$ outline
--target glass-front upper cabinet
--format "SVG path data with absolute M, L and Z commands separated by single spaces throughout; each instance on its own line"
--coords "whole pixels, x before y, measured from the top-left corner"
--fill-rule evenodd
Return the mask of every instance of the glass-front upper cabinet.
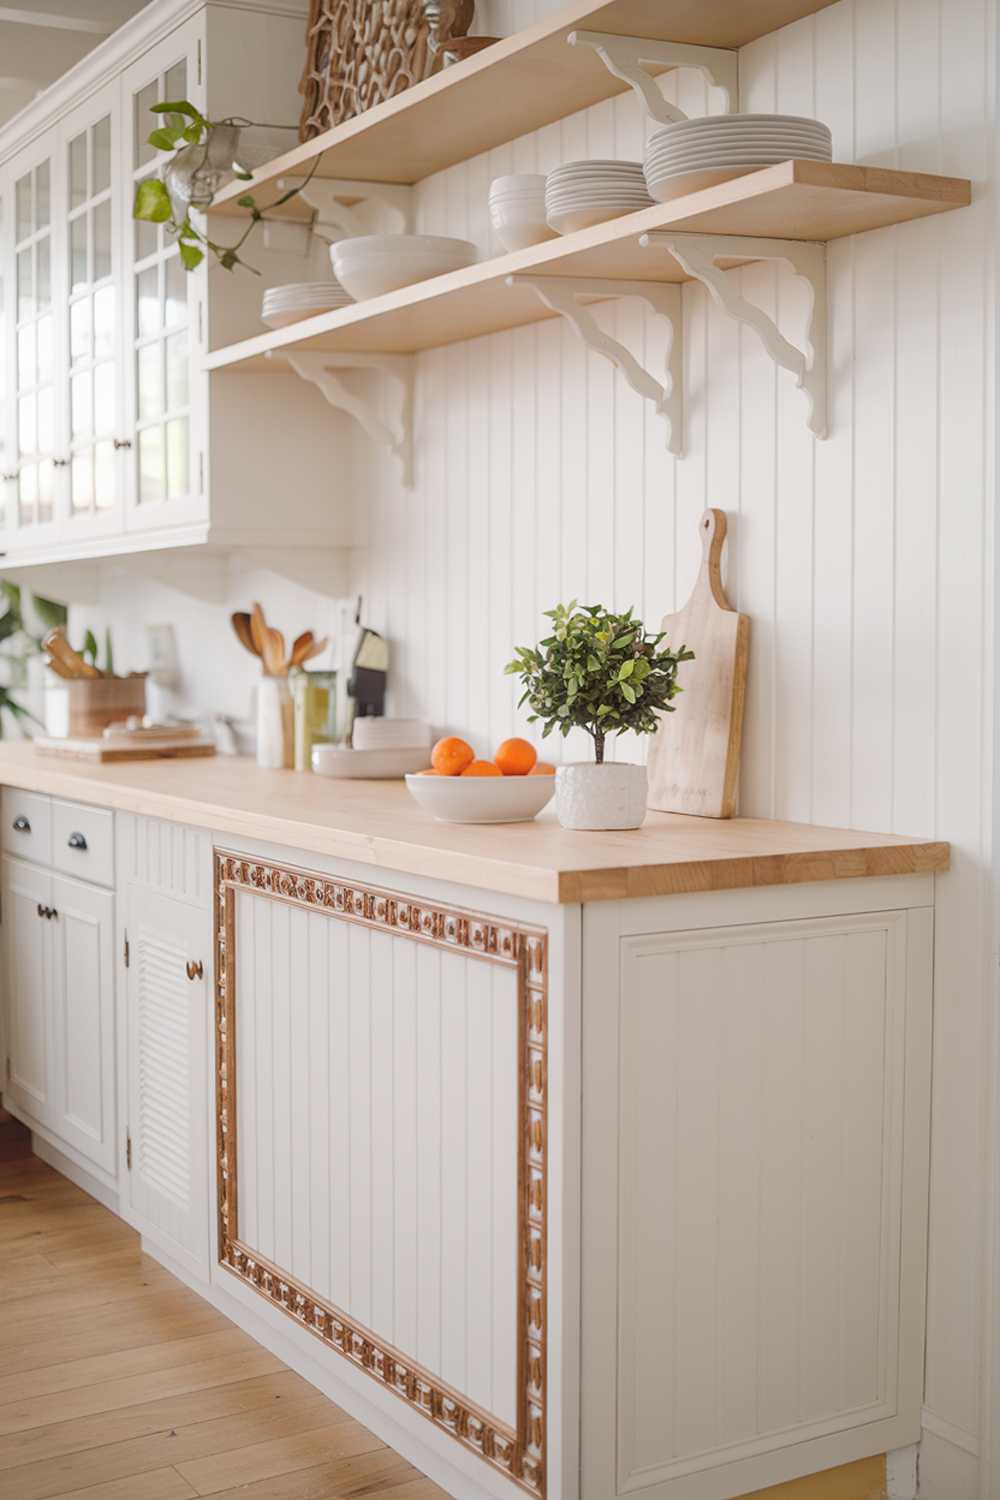
M 129 476 L 126 458 L 130 447 L 125 431 L 121 327 L 121 218 L 126 206 L 116 189 L 114 165 L 120 153 L 118 91 L 104 92 L 68 118 L 60 132 L 61 167 L 65 189 L 60 202 L 65 250 L 66 295 L 60 302 L 66 358 L 60 362 L 61 405 L 67 426 L 67 472 L 60 486 L 68 539 L 83 532 L 99 535 L 122 529 Z
M 157 528 L 205 518 L 207 502 L 204 493 L 201 420 L 205 402 L 193 400 L 191 354 L 205 270 L 187 274 L 182 267 L 175 237 L 165 226 L 129 220 L 126 242 L 126 356 L 130 369 L 128 388 L 132 478 L 126 524 L 129 529 Z M 146 140 L 160 118 L 149 111 L 155 103 L 189 100 L 201 107 L 197 41 L 188 27 L 179 39 L 171 38 L 148 53 L 124 75 L 125 136 L 125 176 L 130 202 L 137 183 L 156 170 L 158 152 Z

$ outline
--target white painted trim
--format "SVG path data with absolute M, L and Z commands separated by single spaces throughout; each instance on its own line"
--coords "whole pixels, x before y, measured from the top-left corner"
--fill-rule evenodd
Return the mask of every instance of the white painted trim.
M 921 1500 L 976 1500 L 979 1495 L 979 1466 L 977 1460 L 964 1449 L 953 1444 L 933 1431 L 926 1431 L 921 1444 L 918 1465 L 918 1494 Z
M 932 1411 L 925 1408 L 922 1413 L 921 1424 L 924 1431 L 931 1433 L 953 1446 L 976 1458 L 980 1456 L 980 1441 L 977 1435 L 937 1415 Z
M 119 1191 L 108 1186 L 91 1172 L 78 1165 L 65 1151 L 69 1148 L 59 1149 L 35 1126 L 26 1121 L 32 1130 L 32 1150 L 34 1155 L 79 1187 L 115 1214 L 120 1216 Z M 13 1115 L 16 1111 L 7 1104 L 7 1108 Z
M 887 1500 L 916 1500 L 918 1479 L 918 1460 L 919 1446 L 914 1444 L 903 1448 L 891 1451 L 886 1456 L 886 1478 Z
M 306 0 L 156 0 L 116 30 L 6 123 L 0 135 L 0 166 L 141 57 L 152 47 L 188 21 L 212 7 L 293 18 L 305 17 L 308 9 Z

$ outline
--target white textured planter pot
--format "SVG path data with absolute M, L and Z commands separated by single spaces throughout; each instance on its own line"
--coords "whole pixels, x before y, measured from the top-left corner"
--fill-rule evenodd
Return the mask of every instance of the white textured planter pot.
M 647 775 L 645 765 L 585 762 L 559 766 L 556 772 L 555 807 L 562 827 L 585 830 L 631 829 L 640 827 L 646 815 Z

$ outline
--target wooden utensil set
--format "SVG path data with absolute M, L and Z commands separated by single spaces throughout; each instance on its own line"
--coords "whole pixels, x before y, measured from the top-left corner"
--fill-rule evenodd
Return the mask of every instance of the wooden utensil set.
M 117 678 L 113 674 L 102 672 L 72 647 L 66 637 L 63 627 L 56 627 L 45 636 L 42 643 L 44 649 L 48 656 L 48 665 L 55 675 L 66 680 L 102 679 L 109 680 L 126 680 Z M 129 676 L 145 675 L 133 673 Z
M 230 617 L 237 638 L 247 651 L 261 660 L 267 676 L 286 677 L 292 668 L 302 667 L 309 661 L 323 653 L 329 644 L 328 636 L 317 640 L 310 629 L 297 636 L 288 653 L 284 636 L 281 631 L 267 624 L 261 605 L 255 601 L 251 612 L 234 612 Z

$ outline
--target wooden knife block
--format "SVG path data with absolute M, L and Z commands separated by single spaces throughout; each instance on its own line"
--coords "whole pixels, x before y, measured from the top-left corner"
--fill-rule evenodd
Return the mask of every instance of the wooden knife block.
M 64 683 L 68 696 L 68 736 L 74 738 L 99 737 L 107 725 L 134 715 L 143 716 L 146 710 L 146 678 L 143 674 L 122 678 L 69 679 Z

